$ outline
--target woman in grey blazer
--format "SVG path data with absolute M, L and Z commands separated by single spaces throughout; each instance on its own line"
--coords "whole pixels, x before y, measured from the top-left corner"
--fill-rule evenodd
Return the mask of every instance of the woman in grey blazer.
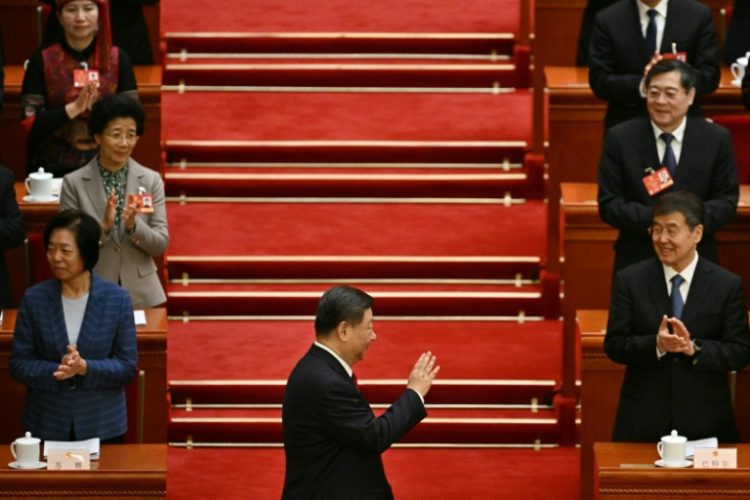
M 89 121 L 90 131 L 100 148 L 98 156 L 84 166 L 64 177 L 60 200 L 60 210 L 77 208 L 94 217 L 100 224 L 102 231 L 100 258 L 95 270 L 102 277 L 125 288 L 130 294 L 135 308 L 153 307 L 165 302 L 166 297 L 159 278 L 154 258 L 163 254 L 169 242 L 163 183 L 159 174 L 132 159 L 131 153 L 144 129 L 145 113 L 139 102 L 127 96 L 117 95 L 102 99 L 93 106 Z

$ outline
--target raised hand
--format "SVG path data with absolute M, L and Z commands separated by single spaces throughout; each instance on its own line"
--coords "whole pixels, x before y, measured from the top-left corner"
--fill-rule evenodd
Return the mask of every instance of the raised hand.
M 416 391 L 424 397 L 428 393 L 435 378 L 440 370 L 440 366 L 436 364 L 436 357 L 429 351 L 421 354 L 414 366 L 408 378 L 407 387 Z

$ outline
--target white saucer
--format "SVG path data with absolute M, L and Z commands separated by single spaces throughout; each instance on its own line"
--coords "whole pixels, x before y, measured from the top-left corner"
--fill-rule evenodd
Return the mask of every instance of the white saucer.
M 43 469 L 47 467 L 47 463 L 45 462 L 39 461 L 35 466 L 29 467 L 22 466 L 17 462 L 15 461 L 8 464 L 10 468 L 15 469 L 22 469 L 26 470 L 39 469 Z
M 33 197 L 30 195 L 26 195 L 22 198 L 24 202 L 31 203 L 46 203 L 59 202 L 59 196 L 52 195 L 45 197 Z
M 689 460 L 685 460 L 678 465 L 666 465 L 663 460 L 664 459 L 659 459 L 654 462 L 656 466 L 660 467 L 671 468 L 683 468 L 690 467 L 693 465 L 693 461 Z
M 742 83 L 742 80 L 735 80 L 737 79 L 730 81 L 731 85 L 732 85 L 736 87 L 741 87 Z

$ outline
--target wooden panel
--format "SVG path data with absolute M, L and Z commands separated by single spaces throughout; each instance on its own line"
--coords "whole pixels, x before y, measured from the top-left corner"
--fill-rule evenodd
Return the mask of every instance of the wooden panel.
M 39 24 L 39 15 L 37 11 L 39 4 L 36 0 L 0 0 L 0 29 L 2 33 L 5 58 L 4 65 L 22 65 L 38 47 L 40 39 Z M 8 102 L 7 95 L 4 101 Z
M 124 499 L 145 498 L 166 498 L 167 445 L 161 444 L 148 444 L 146 445 L 105 445 L 101 447 L 100 460 L 92 462 L 92 469 L 88 471 L 56 471 L 51 473 L 46 470 L 14 470 L 4 467 L 0 468 L 0 497 L 9 498 L 64 498 L 69 499 L 90 498 Z M 6 464 L 12 460 L 9 447 L 5 445 L 1 458 Z
M 15 172 L 16 180 L 23 180 L 26 175 L 26 136 L 20 124 L 20 96 L 24 69 L 20 66 L 6 66 L 5 71 L 5 93 L 4 104 L 0 118 L 0 164 L 6 165 Z M 161 99 L 161 66 L 136 66 L 135 71 L 140 99 L 146 111 L 145 131 L 133 153 L 133 157 L 146 166 L 157 170 L 161 169 L 161 146 L 160 142 L 161 126 L 160 103 Z
M 598 497 L 609 499 L 639 499 L 660 500 L 664 498 L 733 499 L 750 495 L 750 445 L 738 445 L 738 469 L 713 470 L 688 468 L 684 469 L 674 469 L 658 468 L 651 464 L 658 458 L 654 443 L 635 444 L 602 442 L 595 445 L 596 466 L 595 471 L 598 487 Z
M 146 372 L 146 380 L 144 426 L 144 443 L 161 443 L 166 441 L 167 408 L 166 397 L 166 363 L 167 317 L 165 308 L 146 309 L 147 325 L 137 327 L 138 357 L 138 368 Z M 9 367 L 13 333 L 17 310 L 4 310 L 0 334 L 0 392 L 3 396 L 3 410 L 0 414 L 0 442 L 8 443 L 25 432 L 22 425 L 22 414 L 26 390 L 24 386 L 10 379 Z

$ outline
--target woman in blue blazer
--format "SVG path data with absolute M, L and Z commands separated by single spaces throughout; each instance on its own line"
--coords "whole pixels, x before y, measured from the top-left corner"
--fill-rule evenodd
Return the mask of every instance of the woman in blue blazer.
M 92 270 L 98 259 L 101 230 L 96 220 L 81 211 L 69 210 L 59 214 L 45 227 L 44 238 L 48 259 L 54 278 L 35 285 L 27 290 L 20 304 L 14 333 L 10 368 L 12 378 L 28 387 L 23 417 L 25 428 L 35 436 L 47 440 L 77 440 L 98 437 L 104 442 L 121 442 L 127 429 L 127 418 L 124 388 L 136 375 L 137 355 L 135 328 L 132 303 L 125 290 L 96 276 Z

